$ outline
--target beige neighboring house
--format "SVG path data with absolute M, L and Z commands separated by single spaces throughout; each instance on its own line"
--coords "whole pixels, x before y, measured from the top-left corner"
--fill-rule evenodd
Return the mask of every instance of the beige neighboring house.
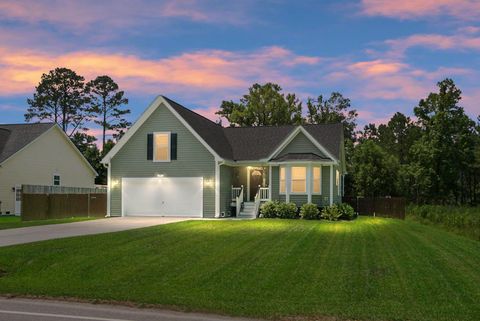
M 96 172 L 59 126 L 53 123 L 37 123 L 33 124 L 0 124 L 0 213 L 21 215 L 21 184 L 56 186 L 81 187 L 93 188 Z

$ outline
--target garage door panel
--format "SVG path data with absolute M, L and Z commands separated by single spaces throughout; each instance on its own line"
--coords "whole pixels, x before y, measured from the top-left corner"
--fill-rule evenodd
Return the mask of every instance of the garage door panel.
M 203 207 L 203 178 L 199 177 L 177 178 L 122 178 L 122 201 L 123 215 L 130 216 L 177 216 L 202 217 Z

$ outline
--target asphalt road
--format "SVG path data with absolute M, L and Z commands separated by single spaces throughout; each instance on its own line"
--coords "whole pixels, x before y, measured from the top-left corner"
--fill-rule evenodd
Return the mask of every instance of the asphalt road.
M 19 299 L 12 299 L 0 298 L 0 321 L 79 321 L 83 320 L 96 321 L 202 321 L 247 321 L 253 319 L 236 318 L 214 315 L 194 313 L 188 313 L 163 310 L 131 308 L 122 306 L 106 305 L 43 300 Z
M 97 234 L 121 231 L 151 226 L 178 222 L 192 219 L 194 218 L 168 217 L 116 217 L 112 218 L 108 218 L 95 220 L 61 224 L 55 224 L 0 230 L 0 247 L 46 240 L 85 235 Z

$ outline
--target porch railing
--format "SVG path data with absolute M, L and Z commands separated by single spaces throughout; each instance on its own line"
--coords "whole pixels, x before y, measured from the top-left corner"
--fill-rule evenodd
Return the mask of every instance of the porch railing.
M 269 188 L 267 187 L 259 187 L 259 192 L 258 190 L 260 201 L 268 201 L 270 199 L 269 192 Z
M 240 186 L 242 187 L 234 187 L 232 184 L 231 191 L 231 197 L 232 201 L 235 201 L 236 199 L 240 194 L 243 188 L 243 185 Z
M 241 211 L 242 204 L 243 202 L 243 187 L 244 186 L 240 187 L 240 191 L 238 195 L 235 197 L 236 207 L 236 216 L 238 217 Z

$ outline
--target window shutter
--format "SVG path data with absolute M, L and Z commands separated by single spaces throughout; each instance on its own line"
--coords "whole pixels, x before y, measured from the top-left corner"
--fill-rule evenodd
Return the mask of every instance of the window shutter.
M 147 134 L 147 160 L 153 160 L 153 134 L 149 133 L 151 134 Z
M 171 138 L 170 145 L 171 148 L 170 155 L 171 160 L 176 160 L 177 158 L 177 133 L 171 133 L 171 135 L 170 140 Z

